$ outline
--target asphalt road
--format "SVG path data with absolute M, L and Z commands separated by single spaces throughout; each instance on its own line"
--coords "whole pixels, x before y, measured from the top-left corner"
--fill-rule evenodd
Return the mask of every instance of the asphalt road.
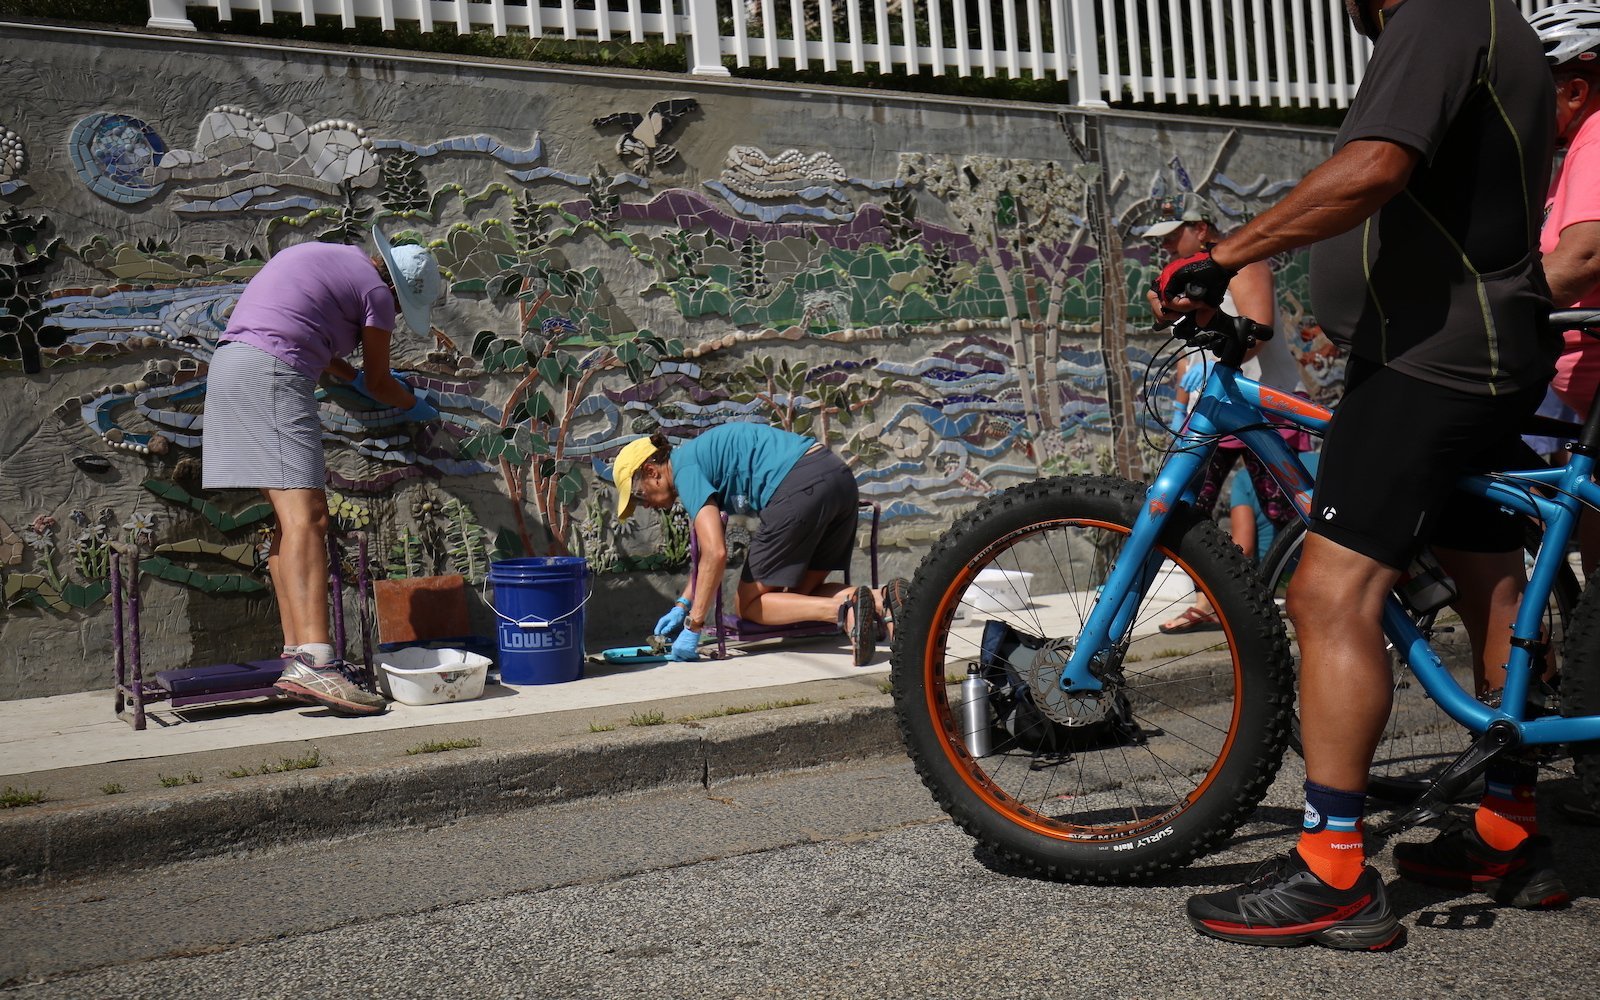
M 1532 913 L 1496 908 L 1485 899 L 1392 883 L 1391 896 L 1410 932 L 1406 947 L 1383 955 L 1253 948 L 1203 940 L 1180 916 L 1188 895 L 1245 880 L 1261 860 L 1289 847 L 1283 824 L 1298 821 L 1301 778 L 1292 755 L 1259 818 L 1223 851 L 1148 887 L 1087 888 L 1042 882 L 999 867 L 939 814 L 903 759 L 888 759 L 678 792 L 565 806 L 63 884 L 0 890 L 0 980 L 18 997 L 297 997 L 778 998 L 1305 996 L 1581 995 L 1600 958 L 1600 862 L 1592 851 L 1598 831 L 1548 820 L 1575 903 L 1560 913 Z M 1392 875 L 1387 850 L 1377 862 Z

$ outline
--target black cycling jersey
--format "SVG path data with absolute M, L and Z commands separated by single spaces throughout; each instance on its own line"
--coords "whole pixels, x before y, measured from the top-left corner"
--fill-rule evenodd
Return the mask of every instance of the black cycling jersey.
M 1560 341 L 1541 331 L 1549 296 L 1536 251 L 1554 141 L 1553 81 L 1537 38 L 1512 0 L 1409 0 L 1391 11 L 1335 147 L 1359 140 L 1386 140 L 1406 146 L 1422 156 L 1406 188 L 1357 228 L 1316 245 L 1312 252 L 1312 294 L 1316 315 L 1331 339 L 1366 361 L 1390 366 L 1420 380 L 1478 394 L 1502 394 L 1549 381 Z

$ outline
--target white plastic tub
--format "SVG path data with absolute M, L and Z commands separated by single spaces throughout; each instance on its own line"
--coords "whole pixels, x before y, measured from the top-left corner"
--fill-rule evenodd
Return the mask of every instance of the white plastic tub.
M 474 699 L 482 696 L 490 658 L 464 650 L 445 648 L 407 647 L 379 655 L 380 677 L 387 696 L 404 704 L 419 706 Z
M 1033 573 L 990 568 L 979 572 L 963 596 L 960 609 L 967 617 L 1003 614 L 1025 610 L 1031 603 L 1029 584 Z

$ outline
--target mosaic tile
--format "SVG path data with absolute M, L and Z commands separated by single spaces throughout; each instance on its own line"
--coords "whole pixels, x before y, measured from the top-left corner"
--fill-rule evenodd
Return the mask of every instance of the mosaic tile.
M 126 204 L 135 204 L 157 195 L 163 186 L 155 166 L 167 148 L 164 140 L 146 123 L 129 115 L 106 113 L 96 113 L 80 119 L 74 126 L 68 138 L 68 149 L 75 170 L 86 185 L 99 196 Z
M 9 128 L 0 125 L 0 196 L 8 196 L 27 186 L 27 182 L 21 179 L 28 167 L 26 147 L 21 137 Z

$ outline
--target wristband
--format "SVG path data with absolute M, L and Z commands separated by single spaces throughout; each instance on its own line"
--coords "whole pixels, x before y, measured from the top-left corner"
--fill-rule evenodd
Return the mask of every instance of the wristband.
M 691 607 L 691 603 L 684 597 L 680 596 L 673 602 L 677 605 L 681 605 L 686 611 Z

